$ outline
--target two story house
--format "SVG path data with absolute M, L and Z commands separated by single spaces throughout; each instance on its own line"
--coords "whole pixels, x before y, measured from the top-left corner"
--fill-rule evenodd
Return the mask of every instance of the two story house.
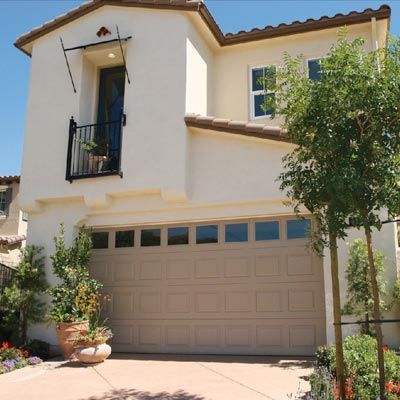
M 27 228 L 27 215 L 21 211 L 19 204 L 19 192 L 20 176 L 0 176 L 0 263 L 8 267 L 17 267 L 20 257 L 20 250 L 25 244 Z
M 364 37 L 366 50 L 386 45 L 391 9 L 385 5 L 380 8 L 235 33 L 223 34 L 205 4 L 198 0 L 92 0 L 22 36 L 15 41 L 18 48 L 32 58 L 20 201 L 22 207 L 30 216 L 28 242 L 43 246 L 48 256 L 54 251 L 53 238 L 58 232 L 60 221 L 65 223 L 67 241 L 71 242 L 79 226 L 84 224 L 93 230 L 94 252 L 91 264 L 91 275 L 103 282 L 112 299 L 107 312 L 115 334 L 112 347 L 118 351 L 181 353 L 312 355 L 317 345 L 333 341 L 332 302 L 329 257 L 319 258 L 307 249 L 307 233 L 312 220 L 297 220 L 275 180 L 282 170 L 282 157 L 294 148 L 280 127 L 282 121 L 260 106 L 266 96 L 275 95 L 260 84 L 259 77 L 282 64 L 283 52 L 306 55 L 311 79 L 318 79 L 318 60 L 326 54 L 337 38 L 338 28 L 347 25 L 349 38 Z M 386 224 L 374 237 L 374 245 L 386 253 L 388 278 L 392 281 L 397 277 L 395 224 Z M 37 325 L 30 333 L 56 344 L 54 329 Z M 385 339 L 388 344 L 398 345 L 396 326 L 386 326 Z M 341 268 L 346 265 L 347 243 L 340 244 Z M 47 259 L 48 279 L 54 284 L 50 263 Z M 352 231 L 350 239 L 362 235 Z

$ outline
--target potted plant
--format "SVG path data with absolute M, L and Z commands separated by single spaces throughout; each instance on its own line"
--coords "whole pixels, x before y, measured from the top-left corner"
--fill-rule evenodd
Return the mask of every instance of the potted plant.
M 101 312 L 106 302 L 110 301 L 110 296 L 102 296 L 98 293 L 90 293 L 86 292 L 84 287 L 80 287 L 76 302 L 78 306 L 85 309 L 90 312 L 89 325 L 87 329 L 80 331 L 73 341 L 73 345 L 75 348 L 74 356 L 83 364 L 96 364 L 102 362 L 111 355 L 111 348 L 106 342 L 113 337 L 112 332 L 110 328 L 105 325 L 106 320 L 100 321 Z
M 56 331 L 60 347 L 62 351 L 64 359 L 70 359 L 74 351 L 73 343 L 74 338 L 78 336 L 80 332 L 89 328 L 90 307 L 86 308 L 80 307 L 75 301 L 82 287 L 85 288 L 86 293 L 98 293 L 102 286 L 99 282 L 89 277 L 89 272 L 88 265 L 92 251 L 92 243 L 90 233 L 83 227 L 81 228 L 71 247 L 66 247 L 64 235 L 65 231 L 62 223 L 59 236 L 54 238 L 55 245 L 56 249 L 55 254 L 51 257 L 52 263 L 53 273 L 61 282 L 48 290 L 48 292 L 52 298 L 50 311 L 48 315 L 49 321 L 56 323 Z
M 109 160 L 109 144 L 108 137 L 103 137 L 93 141 L 80 141 L 82 145 L 82 149 L 88 153 L 88 165 L 90 173 L 94 173 L 106 170 L 108 168 Z

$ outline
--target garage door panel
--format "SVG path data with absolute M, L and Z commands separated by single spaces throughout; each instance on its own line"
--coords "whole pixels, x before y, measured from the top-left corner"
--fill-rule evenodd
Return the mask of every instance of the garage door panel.
M 194 272 L 194 261 L 189 258 L 182 259 L 168 259 L 166 263 L 166 276 L 167 280 L 180 280 L 184 279 L 189 280 L 193 278 Z
M 206 291 L 200 291 L 194 294 L 195 298 L 195 312 L 200 314 L 209 313 L 218 313 L 222 311 L 222 294 L 215 290 L 209 290 L 211 291 L 204 290 Z M 198 317 L 201 318 L 205 318 L 204 314 Z
M 306 240 L 285 240 L 286 231 L 282 229 L 280 239 L 256 241 L 253 222 L 249 220 L 249 241 L 239 243 L 224 243 L 224 222 L 219 223 L 219 243 L 207 244 L 195 244 L 196 226 L 190 226 L 190 244 L 172 246 L 167 243 L 167 227 L 161 227 L 162 245 L 142 248 L 138 242 L 132 248 L 114 249 L 95 251 L 90 266 L 91 274 L 105 284 L 103 292 L 111 295 L 112 301 L 106 305 L 105 314 L 114 330 L 113 348 L 117 351 L 180 353 L 251 354 L 299 355 L 313 354 L 316 346 L 325 342 L 325 309 L 322 260 L 305 248 Z M 140 238 L 140 228 L 136 228 L 135 238 Z M 285 219 L 281 217 L 281 227 L 285 225 Z
M 163 264 L 161 260 L 157 258 L 158 259 L 145 259 L 139 262 L 139 266 L 138 279 L 139 281 L 144 280 L 161 280 L 163 276 Z
M 251 257 L 246 257 L 236 256 L 234 257 L 225 257 L 223 261 L 224 265 L 224 276 L 230 278 L 246 278 L 250 277 L 251 265 Z
M 265 254 L 263 255 L 259 255 L 255 256 L 255 276 L 258 277 L 282 277 L 282 261 L 280 255 L 275 255 Z
M 223 276 L 221 263 L 220 258 L 215 256 L 213 257 L 200 257 L 198 256 L 195 260 L 195 271 L 194 275 L 195 279 L 201 279 L 204 281 L 205 278 L 212 279 L 219 278 Z
M 189 313 L 191 310 L 191 294 L 186 292 L 187 293 L 181 292 L 171 292 L 166 294 L 166 309 L 167 313 Z

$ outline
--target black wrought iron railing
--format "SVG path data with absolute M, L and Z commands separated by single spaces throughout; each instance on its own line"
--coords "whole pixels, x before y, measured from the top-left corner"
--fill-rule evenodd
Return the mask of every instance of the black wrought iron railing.
M 4 305 L 2 301 L 2 295 L 4 291 L 5 288 L 10 286 L 11 285 L 15 269 L 0 263 L 0 308 Z
M 121 119 L 116 121 L 88 125 L 78 126 L 72 116 L 70 120 L 67 158 L 66 179 L 71 182 L 76 179 L 88 178 L 100 176 L 113 175 L 120 175 L 122 178 L 121 164 L 122 129 L 126 122 L 126 118 L 125 114 L 121 114 Z

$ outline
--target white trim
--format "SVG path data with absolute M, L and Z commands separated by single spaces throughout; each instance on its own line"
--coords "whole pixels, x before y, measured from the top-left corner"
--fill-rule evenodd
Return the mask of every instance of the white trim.
M 249 81 L 248 79 L 249 106 L 250 120 L 272 119 L 272 115 L 267 115 L 255 116 L 254 99 L 256 95 L 265 94 L 272 94 L 276 91 L 263 90 L 255 91 L 252 90 L 253 86 L 253 73 L 252 75 L 253 70 L 258 69 L 269 67 L 275 67 L 276 72 L 278 68 L 277 64 L 273 63 L 269 64 L 255 65 L 249 65 L 248 70 Z

